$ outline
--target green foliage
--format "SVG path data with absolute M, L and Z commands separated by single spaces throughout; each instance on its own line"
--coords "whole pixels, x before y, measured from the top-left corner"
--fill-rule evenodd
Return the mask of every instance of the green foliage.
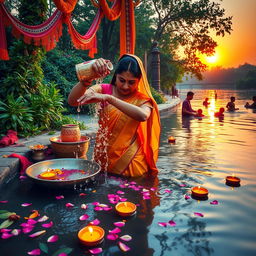
M 55 121 L 54 124 L 54 128 L 58 130 L 60 130 L 62 125 L 65 124 L 76 124 L 80 126 L 78 127 L 82 130 L 88 129 L 87 128 L 84 122 L 81 122 L 75 119 L 68 115 L 63 115 L 61 119 Z
M 240 89 L 256 89 L 256 67 L 253 68 L 255 69 L 248 71 L 248 72 L 244 78 L 237 81 L 237 88 Z
M 165 100 L 163 95 L 157 91 L 152 87 L 150 87 L 152 95 L 158 105 L 159 104 L 165 103 Z

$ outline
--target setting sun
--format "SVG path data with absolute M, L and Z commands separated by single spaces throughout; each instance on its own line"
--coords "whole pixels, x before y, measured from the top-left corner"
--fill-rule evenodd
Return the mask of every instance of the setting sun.
M 213 64 L 217 62 L 218 58 L 218 57 L 216 54 L 212 56 L 206 56 L 205 58 L 207 62 L 208 63 Z

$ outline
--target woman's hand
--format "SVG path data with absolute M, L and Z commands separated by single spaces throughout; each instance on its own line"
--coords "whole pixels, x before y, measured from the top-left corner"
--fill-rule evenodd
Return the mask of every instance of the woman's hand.
M 102 59 L 104 58 L 98 58 L 100 59 L 95 59 L 97 60 L 93 63 L 92 67 L 95 72 L 95 73 L 99 74 L 99 77 L 104 77 L 108 75 L 109 73 L 110 75 L 110 71 L 108 67 L 108 63 L 110 63 L 110 61 L 108 60 Z
M 102 101 L 106 101 L 107 100 L 107 96 L 108 95 L 95 92 L 92 88 L 89 88 L 84 94 L 83 96 L 82 96 L 77 100 L 79 103 L 80 104 L 93 103 Z

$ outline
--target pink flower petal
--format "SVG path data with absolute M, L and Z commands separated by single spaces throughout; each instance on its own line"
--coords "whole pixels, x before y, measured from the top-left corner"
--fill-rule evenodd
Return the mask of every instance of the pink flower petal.
M 37 221 L 33 219 L 28 219 L 27 222 L 28 225 L 33 225 L 37 223 L 39 221 Z
M 27 253 L 30 255 L 40 255 L 41 254 L 41 250 L 39 249 L 35 249 Z
M 46 223 L 42 224 L 42 227 L 47 228 L 49 228 L 53 226 L 53 222 L 51 221 L 48 223 Z
M 189 195 L 185 195 L 184 197 L 186 201 L 187 200 L 191 198 Z
M 20 205 L 23 207 L 27 207 L 32 205 L 32 203 L 24 203 Z
M 120 239 L 127 242 L 133 239 L 132 238 L 130 235 L 124 235 L 120 237 Z
M 210 202 L 210 204 L 214 205 L 218 205 L 218 201 L 216 200 L 212 200 L 214 201 Z
M 15 236 L 19 235 L 21 233 L 21 229 L 13 229 L 11 233 Z
M 162 227 L 167 227 L 167 223 L 165 222 L 158 222 L 158 225 Z
M 205 217 L 204 216 L 203 214 L 198 212 L 194 212 L 194 215 L 201 217 Z
M 64 199 L 64 196 L 62 195 L 54 197 L 58 200 L 63 199 Z
M 125 252 L 129 251 L 130 249 L 128 246 L 123 243 L 119 241 L 118 244 L 121 250 Z
M 24 227 L 22 230 L 22 232 L 26 234 L 27 233 L 31 232 L 34 228 L 34 226 L 27 226 L 29 227 Z
M 80 198 L 81 196 L 85 196 L 87 194 L 83 193 L 81 193 L 79 194 Z
M 75 207 L 74 206 L 74 204 L 70 203 L 66 203 L 66 207 L 69 208 Z
M 105 211 L 109 211 L 113 208 L 111 207 L 104 207 L 103 210 Z
M 99 225 L 100 221 L 97 219 L 94 220 L 89 223 L 92 225 Z
M 32 238 L 37 237 L 47 232 L 45 231 L 47 230 L 41 230 L 43 231 L 39 231 L 34 233 L 28 236 Z
M 58 241 L 59 238 L 58 235 L 54 235 L 50 236 L 47 240 L 47 242 L 52 242 L 50 243 Z
M 0 232 L 3 233 L 10 232 L 12 230 L 10 229 L 2 228 L 4 229 L 0 229 Z
M 98 211 L 103 211 L 103 208 L 98 206 L 97 206 L 93 208 L 95 209 L 93 210 Z
M 15 235 L 8 233 L 2 233 L 1 239 L 2 238 L 3 239 L 7 239 Z
M 3 200 L 1 201 L 0 202 L 1 203 L 8 203 L 8 200 Z
M 147 200 L 150 199 L 150 196 L 143 196 L 143 200 Z
M 178 186 L 182 187 L 186 187 L 186 185 L 185 184 L 181 184 Z
M 89 217 L 89 215 L 85 214 L 81 216 L 80 215 L 79 220 L 83 221 L 88 219 Z
M 92 248 L 94 249 L 89 249 L 89 252 L 92 254 L 98 254 L 102 252 L 103 251 L 102 248 Z
M 114 222 L 114 225 L 118 227 L 123 227 L 125 224 L 126 223 L 122 221 L 120 222 Z
M 23 175 L 20 175 L 19 178 L 21 180 L 27 179 L 27 177 Z
M 118 235 L 117 234 L 113 234 L 111 233 L 107 235 L 107 239 L 110 240 L 114 240 L 118 239 Z
M 124 194 L 126 193 L 120 190 L 119 190 L 115 193 L 123 195 Z
M 121 232 L 121 228 L 120 230 L 118 227 L 114 228 L 113 230 L 109 230 L 109 233 L 116 234 Z
M 123 202 L 127 201 L 127 198 L 121 198 L 119 199 L 122 203 Z
M 164 192 L 167 193 L 172 193 L 172 191 L 168 189 L 165 189 Z
M 170 226 L 176 226 L 176 222 L 175 222 L 172 220 L 171 220 L 168 222 Z
M 81 210 L 82 209 L 86 210 L 87 209 L 87 205 L 86 204 L 82 204 L 81 206 Z
M 62 253 L 58 254 L 58 256 L 67 256 L 69 255 L 65 253 Z
M 99 202 L 93 202 L 92 205 L 96 206 L 100 204 Z
M 43 222 L 49 219 L 49 217 L 45 215 L 43 216 L 39 219 L 38 218 L 38 222 Z

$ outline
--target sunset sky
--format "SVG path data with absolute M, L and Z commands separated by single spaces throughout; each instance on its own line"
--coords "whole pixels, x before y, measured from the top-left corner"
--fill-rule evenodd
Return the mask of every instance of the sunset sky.
M 233 30 L 230 36 L 227 34 L 224 38 L 220 37 L 214 37 L 218 44 L 219 45 L 216 50 L 217 58 L 211 65 L 214 66 L 214 65 L 221 66 L 225 68 L 232 67 L 237 67 L 242 64 L 247 63 L 256 65 L 256 0 L 222 0 L 221 5 L 226 11 L 226 16 L 233 16 Z

